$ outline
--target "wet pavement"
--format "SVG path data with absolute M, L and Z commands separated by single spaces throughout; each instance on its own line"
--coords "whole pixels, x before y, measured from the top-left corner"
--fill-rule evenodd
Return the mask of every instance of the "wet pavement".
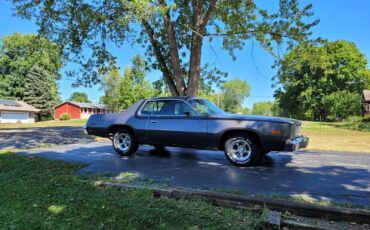
M 363 205 L 370 205 L 370 154 L 325 152 L 313 151 L 290 153 L 282 153 L 276 152 L 268 154 L 260 165 L 247 168 L 242 168 L 231 165 L 220 151 L 210 151 L 181 148 L 167 148 L 163 150 L 158 150 L 148 146 L 141 146 L 136 154 L 131 157 L 119 157 L 113 150 L 110 142 L 94 142 L 82 144 L 73 144 L 40 149 L 28 150 L 20 154 L 34 154 L 45 158 L 84 163 L 89 165 L 82 169 L 79 173 L 108 173 L 117 175 L 123 172 L 133 172 L 143 178 L 152 180 L 156 183 L 164 183 L 170 186 L 175 186 L 216 190 L 223 191 L 239 191 L 251 194 L 303 196 L 320 200 L 328 200 L 342 203 L 347 202 Z

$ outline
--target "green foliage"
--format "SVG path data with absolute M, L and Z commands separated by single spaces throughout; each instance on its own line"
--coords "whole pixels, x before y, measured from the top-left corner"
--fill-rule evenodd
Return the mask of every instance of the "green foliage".
M 306 40 L 311 34 L 310 29 L 317 24 L 319 20 L 309 20 L 314 15 L 311 11 L 312 5 L 300 6 L 298 0 L 283 0 L 278 2 L 277 10 L 273 12 L 266 10 L 256 0 L 246 0 L 168 1 L 151 1 L 147 0 L 121 1 L 116 0 L 94 1 L 83 0 L 79 1 L 64 0 L 60 1 L 43 1 L 13 0 L 16 10 L 15 14 L 21 17 L 35 20 L 40 26 L 40 33 L 51 38 L 63 46 L 64 56 L 67 60 L 77 62 L 82 68 L 78 71 L 69 73 L 73 75 L 77 74 L 77 84 L 90 84 L 100 82 L 100 75 L 105 75 L 116 65 L 116 59 L 109 50 L 110 44 L 125 45 L 140 44 L 146 51 L 145 56 L 151 68 L 161 71 L 170 92 L 175 95 L 196 95 L 203 79 L 209 75 L 200 73 L 206 66 L 201 66 L 201 52 L 205 39 L 211 44 L 214 37 L 220 37 L 222 41 L 222 47 L 235 59 L 235 51 L 243 50 L 249 39 L 257 42 L 271 54 L 276 55 L 283 47 L 289 49 L 295 44 Z M 81 49 L 91 49 L 85 52 Z
M 250 114 L 250 110 L 247 108 L 243 108 L 242 105 L 245 98 L 249 96 L 250 87 L 246 81 L 238 79 L 234 79 L 236 80 L 231 80 L 223 82 L 220 93 L 213 93 L 209 90 L 205 90 L 202 88 L 200 88 L 199 93 L 199 97 L 205 98 L 212 102 L 225 111 L 233 113 L 237 113 Z
M 364 115 L 363 120 L 366 122 L 370 122 L 370 114 L 366 114 L 368 115 Z
M 361 96 L 357 93 L 351 93 L 347 90 L 343 90 L 345 91 L 340 91 L 332 93 L 333 94 L 325 95 L 322 99 L 322 103 L 326 111 L 326 116 L 328 120 L 333 121 L 341 121 L 347 118 L 347 117 L 354 116 L 358 115 L 362 113 L 362 100 Z
M 249 96 L 250 88 L 250 87 L 246 81 L 238 79 L 227 81 L 222 85 L 222 99 L 221 108 L 228 112 L 236 113 L 238 109 L 240 109 L 245 98 Z
M 33 66 L 30 70 L 26 72 L 26 76 L 22 81 L 23 84 L 22 87 L 24 91 L 19 92 L 19 95 L 21 95 L 22 100 L 40 110 L 38 115 L 40 120 L 48 120 L 53 119 L 54 106 L 61 102 L 58 94 L 56 81 L 50 77 L 49 73 L 42 69 L 37 66 Z
M 120 84 L 121 78 L 120 74 L 118 69 L 113 69 L 110 73 L 104 76 L 101 83 L 101 87 L 104 92 L 104 94 L 100 99 L 100 103 L 106 104 L 108 107 L 110 111 L 119 111 L 120 109 L 120 102 L 119 93 L 118 89 Z
M 0 229 L 114 229 L 250 229 L 254 229 L 254 225 L 258 217 L 245 210 L 216 207 L 209 203 L 198 199 L 188 201 L 181 199 L 177 200 L 168 198 L 154 198 L 152 193 L 149 189 L 127 190 L 96 186 L 93 182 L 103 180 L 107 177 L 77 176 L 75 172 L 81 169 L 80 165 L 58 161 L 53 161 L 31 156 L 31 157 L 20 156 L 10 153 L 0 153 Z M 81 183 L 82 178 L 92 183 Z
M 141 56 L 137 55 L 132 60 L 132 67 L 126 67 L 123 77 L 121 77 L 118 69 L 113 70 L 107 75 L 103 79 L 102 84 L 102 88 L 104 92 L 104 96 L 101 98 L 101 102 L 107 105 L 109 109 L 113 111 L 117 111 L 128 108 L 130 106 L 135 102 L 141 99 L 153 97 L 156 91 L 145 78 L 147 69 L 147 65 Z M 159 91 L 162 89 L 156 89 Z
M 87 94 L 83 92 L 73 92 L 71 96 L 69 97 L 68 101 L 80 102 L 85 103 L 91 103 L 91 101 L 89 99 Z
M 367 59 L 353 43 L 340 40 L 333 42 L 324 41 L 322 45 L 315 45 L 311 43 L 305 43 L 295 48 L 283 58 L 279 64 L 279 70 L 277 76 L 278 83 L 282 86 L 274 93 L 279 102 L 280 112 L 285 116 L 290 116 L 301 119 L 312 120 L 339 120 L 347 117 L 350 115 L 360 115 L 358 108 L 360 101 L 359 96 L 364 88 L 370 84 L 370 72 L 367 66 Z M 344 108 L 343 115 L 341 110 Z
M 236 113 L 243 114 L 248 114 L 246 115 L 251 114 L 252 114 L 251 108 L 250 110 L 248 107 L 239 107 L 236 111 Z
M 65 121 L 66 120 L 70 120 L 71 119 L 71 115 L 68 113 L 63 113 L 61 114 L 59 119 Z
M 256 115 L 269 116 L 273 116 L 273 103 L 271 102 L 258 102 L 254 104 L 253 103 L 252 114 Z
M 44 38 L 33 35 L 23 35 L 15 33 L 11 35 L 3 37 L 0 49 L 0 98 L 4 98 L 24 101 L 40 110 L 40 120 L 52 119 L 53 107 L 60 102 L 56 80 L 60 78 L 59 71 L 62 65 L 61 59 L 60 50 L 55 44 Z
M 349 129 L 356 130 L 360 130 L 361 124 L 363 119 L 361 118 L 363 117 L 357 116 L 351 116 L 347 118 L 347 121 L 346 119 L 348 126 L 349 124 Z

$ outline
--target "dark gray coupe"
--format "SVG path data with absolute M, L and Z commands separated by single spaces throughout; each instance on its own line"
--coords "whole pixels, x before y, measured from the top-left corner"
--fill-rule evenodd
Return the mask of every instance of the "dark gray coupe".
M 193 97 L 163 97 L 140 100 L 124 111 L 117 113 L 93 115 L 88 120 L 85 128 L 88 134 L 111 138 L 113 143 L 113 147 L 118 154 L 125 156 L 134 154 L 137 150 L 139 145 L 144 144 L 152 145 L 158 148 L 169 146 L 189 147 L 203 149 L 224 150 L 225 155 L 230 162 L 238 166 L 249 166 L 254 164 L 260 156 L 271 151 L 293 151 L 308 146 L 308 138 L 301 136 L 301 122 L 297 120 L 273 117 L 251 116 L 231 114 L 225 112 L 207 100 Z

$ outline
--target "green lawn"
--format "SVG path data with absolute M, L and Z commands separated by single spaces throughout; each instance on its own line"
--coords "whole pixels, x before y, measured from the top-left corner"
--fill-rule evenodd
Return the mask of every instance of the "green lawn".
M 179 229 L 198 229 L 202 228 L 223 229 L 238 229 L 255 228 L 257 223 L 257 217 L 246 211 L 217 207 L 200 200 L 189 201 L 164 198 L 153 198 L 151 192 L 145 189 L 128 191 L 113 188 L 99 187 L 89 184 L 81 183 L 80 177 L 73 174 L 82 166 L 75 164 L 47 160 L 35 157 L 25 157 L 3 152 L 0 157 L 0 229 Z
M 363 131 L 349 130 L 350 126 L 348 123 L 340 122 L 335 122 L 331 123 L 327 122 L 318 122 L 304 121 L 302 128 L 302 133 L 310 138 L 310 142 L 307 149 L 312 150 L 325 150 L 336 151 L 355 152 L 359 152 L 370 153 L 370 123 L 363 123 L 361 127 Z
M 86 122 L 88 120 L 68 120 L 64 121 L 58 120 L 53 120 L 49 121 L 40 122 L 32 123 L 27 123 L 21 124 L 23 123 L 15 124 L 0 124 L 0 129 L 12 129 L 31 128 L 36 128 L 51 127 L 55 127 L 72 126 L 70 127 L 83 126 Z

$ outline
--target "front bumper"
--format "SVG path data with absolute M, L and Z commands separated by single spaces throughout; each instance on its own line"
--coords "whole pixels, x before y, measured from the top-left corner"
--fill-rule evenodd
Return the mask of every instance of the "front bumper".
M 286 141 L 284 151 L 290 152 L 295 151 L 299 150 L 297 149 L 305 148 L 307 147 L 309 142 L 309 138 L 304 136 L 297 136 L 296 138 L 290 139 Z

